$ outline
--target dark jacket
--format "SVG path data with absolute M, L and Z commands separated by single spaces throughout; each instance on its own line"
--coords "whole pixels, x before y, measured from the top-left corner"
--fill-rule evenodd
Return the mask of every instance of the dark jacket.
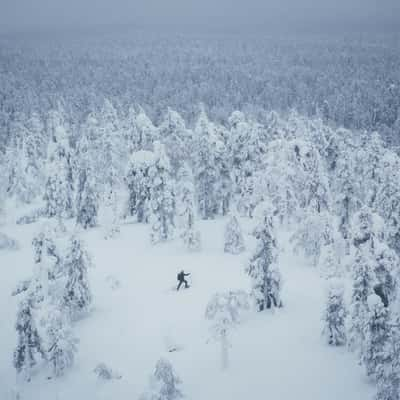
M 187 276 L 191 275 L 190 274 L 190 273 L 185 274 L 184 272 L 180 272 L 179 274 L 178 272 L 177 279 L 179 281 L 184 281 L 184 277 Z

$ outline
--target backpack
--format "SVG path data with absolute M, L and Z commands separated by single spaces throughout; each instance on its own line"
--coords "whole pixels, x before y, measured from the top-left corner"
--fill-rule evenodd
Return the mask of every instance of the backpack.
M 181 273 L 178 273 L 177 276 L 177 280 L 180 281 Z

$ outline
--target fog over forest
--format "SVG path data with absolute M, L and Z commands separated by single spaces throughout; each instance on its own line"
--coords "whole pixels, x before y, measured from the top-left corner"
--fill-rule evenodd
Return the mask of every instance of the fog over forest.
M 171 0 L 167 1 L 155 0 L 69 0 L 0 0 L 0 22 L 1 30 L 47 29 L 65 27 L 87 27 L 93 25 L 107 25 L 130 24 L 140 26 L 187 28 L 194 27 L 203 29 L 212 28 L 221 30 L 228 29 L 291 30 L 295 29 L 314 30 L 349 30 L 372 29 L 381 31 L 398 29 L 400 21 L 400 3 L 395 0 L 279 0 L 205 0 L 201 1 L 189 0 Z

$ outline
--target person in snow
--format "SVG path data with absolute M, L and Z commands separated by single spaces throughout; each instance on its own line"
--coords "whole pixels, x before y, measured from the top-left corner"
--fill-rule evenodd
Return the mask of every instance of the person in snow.
M 177 289 L 178 291 L 183 283 L 185 284 L 185 288 L 187 288 L 189 287 L 188 283 L 185 279 L 185 276 L 189 276 L 191 274 L 189 273 L 184 273 L 184 270 L 182 270 L 178 273 L 177 277 L 177 281 L 178 279 L 179 283 L 177 287 Z

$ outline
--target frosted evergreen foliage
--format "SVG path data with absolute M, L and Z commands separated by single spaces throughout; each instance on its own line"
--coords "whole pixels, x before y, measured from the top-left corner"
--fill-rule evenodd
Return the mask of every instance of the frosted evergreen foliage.
M 70 165 L 70 157 L 65 139 L 60 139 L 59 137 L 60 142 L 55 142 L 51 144 L 49 151 L 49 159 L 47 167 L 47 177 L 44 198 L 46 205 L 46 214 L 48 217 L 69 218 L 73 215 L 73 192 L 72 173 Z
M 227 368 L 229 363 L 228 356 L 228 350 L 230 346 L 229 335 L 231 330 L 241 323 L 243 311 L 244 312 L 250 308 L 248 296 L 244 291 L 230 291 L 226 293 L 218 293 L 213 296 L 206 307 L 205 318 L 211 322 L 210 331 L 212 339 L 220 342 L 221 346 L 221 366 L 223 370 Z
M 123 209 L 125 206 L 123 196 L 119 196 L 119 194 L 115 191 L 109 191 L 106 195 L 103 202 L 99 215 L 100 222 L 104 227 L 104 239 L 110 239 L 116 237 L 120 232 L 120 220 L 123 213 Z
M 148 222 L 150 207 L 150 189 L 151 185 L 150 168 L 153 168 L 155 161 L 155 156 L 153 152 L 147 151 L 139 151 L 134 153 L 133 153 L 129 162 L 127 174 L 125 179 L 129 193 L 128 208 L 128 214 L 132 216 L 136 216 L 138 222 Z
M 215 144 L 215 161 L 217 168 L 218 177 L 215 189 L 216 201 L 218 209 L 218 214 L 225 216 L 228 215 L 231 206 L 233 186 L 231 176 L 229 154 L 226 146 L 223 142 L 221 137 Z M 248 201 L 248 215 L 251 216 L 253 209 L 253 203 L 251 200 L 253 191 L 252 189 Z
M 355 213 L 359 210 L 361 204 L 358 181 L 359 177 L 355 173 L 355 162 L 354 158 L 348 149 L 351 145 L 347 143 L 341 143 L 341 157 L 338 156 L 335 162 L 335 173 L 333 177 L 332 187 L 333 199 L 336 211 L 339 217 L 339 230 L 346 243 L 348 253 L 351 236 L 351 222 Z
M 165 152 L 164 147 L 160 142 L 155 142 L 155 164 L 150 168 L 149 173 L 151 181 L 150 192 L 150 209 L 151 215 L 150 219 L 151 231 L 150 235 L 151 241 L 154 244 L 172 239 L 175 231 L 175 224 L 176 204 L 174 183 L 170 174 L 170 167 L 169 160 Z
M 65 285 L 63 299 L 63 306 L 67 309 L 73 320 L 78 318 L 89 311 L 92 300 L 92 295 L 88 277 L 88 269 L 91 265 L 91 260 L 80 239 L 75 236 L 72 236 L 69 241 L 69 245 L 66 254 L 63 267 L 65 275 Z
M 355 256 L 354 263 L 352 266 L 352 285 L 351 294 L 349 336 L 349 342 L 350 348 L 355 349 L 362 350 L 365 338 L 364 329 L 368 316 L 368 306 L 367 302 L 368 298 L 373 292 L 373 287 L 375 282 L 375 278 L 373 270 L 374 260 L 370 257 L 369 253 L 358 249 Z
M 76 172 L 75 180 L 79 183 L 81 171 L 90 169 L 93 172 L 92 177 L 95 181 L 96 191 L 99 195 L 103 190 L 105 183 L 105 178 L 103 172 L 104 167 L 103 144 L 102 134 L 104 133 L 97 115 L 93 112 L 88 114 L 88 115 L 81 128 L 81 134 L 77 143 L 74 160 L 74 169 Z
M 338 256 L 338 251 L 334 243 L 331 243 L 323 248 L 319 264 L 320 266 L 321 275 L 325 278 L 329 279 L 332 278 L 340 278 L 343 274 L 343 267 L 341 263 L 341 259 L 339 255 Z
M 96 172 L 99 178 L 101 190 L 101 196 L 109 191 L 113 191 L 118 189 L 122 183 L 124 171 L 128 155 L 128 149 L 124 142 L 121 128 L 120 119 L 116 109 L 108 99 L 105 99 L 101 109 L 97 117 L 99 125 L 99 136 L 101 153 L 96 155 L 99 164 L 99 168 Z
M 185 126 L 185 122 L 181 116 L 175 111 L 168 109 L 158 130 L 160 140 L 164 143 L 166 153 L 170 161 L 171 167 L 171 172 L 174 177 L 176 177 L 180 169 L 184 166 L 184 162 L 188 159 L 189 149 L 190 131 Z
M 197 199 L 199 216 L 203 219 L 212 219 L 219 213 L 221 205 L 218 198 L 219 194 L 218 186 L 219 174 L 218 166 L 216 164 L 217 151 L 221 144 L 217 134 L 215 125 L 211 123 L 203 110 L 200 114 L 194 130 L 195 138 L 195 144 L 193 158 L 193 169 L 195 173 L 196 197 Z
M 398 293 L 400 274 L 400 261 L 398 256 L 395 251 L 390 248 L 384 243 L 377 243 L 375 247 L 375 253 L 376 261 L 374 270 L 378 284 L 382 286 L 385 295 L 390 303 L 395 300 L 397 291 Z
M 286 140 L 282 139 L 277 139 L 269 142 L 264 163 L 264 173 L 258 177 L 258 181 L 257 190 L 262 191 L 261 196 L 267 190 L 269 199 L 276 210 L 277 210 L 280 223 L 291 224 L 296 217 L 300 207 L 296 185 L 296 176 L 299 172 L 297 170 L 293 160 L 293 151 L 290 147 L 290 143 Z
M 29 381 L 31 379 L 32 369 L 36 366 L 40 359 L 46 358 L 42 340 L 40 336 L 36 325 L 32 299 L 29 297 L 23 299 L 20 304 L 17 314 L 17 319 L 15 327 L 17 334 L 17 346 L 14 352 L 14 357 L 13 364 L 18 374 L 22 374 L 23 378 Z
M 34 255 L 34 273 L 32 283 L 35 287 L 35 291 L 45 298 L 49 296 L 57 295 L 57 284 L 56 280 L 63 274 L 63 262 L 62 253 L 58 241 L 61 228 L 56 224 L 48 223 L 42 227 L 41 231 L 33 238 L 32 243 Z
M 323 329 L 322 334 L 326 341 L 329 345 L 338 346 L 346 344 L 346 329 L 345 324 L 346 314 L 346 309 L 344 299 L 344 288 L 343 284 L 339 279 L 331 278 L 328 282 L 328 286 L 326 292 L 326 296 L 325 305 L 323 313 Z
M 318 266 L 324 247 L 333 243 L 333 233 L 332 218 L 330 214 L 326 213 L 318 213 L 309 209 L 305 211 L 303 216 L 298 223 L 297 228 L 289 240 L 293 243 L 295 253 L 304 252 L 305 256 L 309 259 L 312 266 L 314 267 Z
M 370 206 L 375 203 L 378 190 L 382 179 L 381 170 L 381 161 L 383 158 L 385 150 L 384 148 L 382 139 L 377 132 L 374 132 L 369 135 L 365 134 L 361 135 L 361 145 L 357 150 L 357 165 L 356 172 L 361 178 L 364 181 L 361 189 L 361 193 L 364 203 Z
M 277 246 L 272 222 L 272 218 L 266 210 L 263 215 L 253 234 L 257 240 L 257 246 L 252 256 L 246 269 L 247 274 L 250 276 L 252 283 L 252 294 L 256 302 L 259 311 L 282 306 L 280 294 L 282 284 L 282 280 L 278 265 Z
M 44 161 L 38 153 L 41 150 L 36 147 L 35 138 L 30 131 L 25 128 L 23 132 L 20 132 L 21 136 L 18 141 L 16 148 L 8 148 L 6 155 L 11 171 L 8 190 L 9 194 L 13 196 L 18 203 L 30 203 L 37 198 L 40 193 L 40 189 L 44 182 L 44 178 L 43 174 L 44 170 Z
M 300 211 L 305 210 L 308 212 L 318 214 L 329 210 L 330 206 L 330 201 L 329 182 L 324 165 L 318 151 L 311 142 L 302 137 L 302 139 L 277 139 L 269 143 L 265 160 L 264 175 L 263 180 L 273 204 L 278 211 L 280 215 L 281 222 L 293 222 L 298 219 L 304 217 Z
M 376 237 L 376 230 L 374 226 L 374 216 L 371 210 L 367 207 L 363 207 L 360 211 L 355 214 L 352 221 L 351 230 L 352 228 L 351 235 L 353 240 L 353 244 L 355 247 L 364 246 L 364 245 L 373 250 L 374 245 L 374 241 Z
M 233 214 L 229 219 L 229 220 L 225 228 L 225 236 L 224 251 L 227 253 L 238 254 L 244 251 L 245 249 L 244 241 L 241 228 L 238 221 L 237 217 Z
M 228 120 L 230 127 L 228 142 L 228 147 L 231 154 L 231 162 L 232 166 L 231 171 L 232 181 L 234 187 L 233 190 L 239 213 L 242 215 L 251 217 L 256 203 L 255 199 L 254 180 L 254 176 L 261 164 L 261 159 L 266 150 L 266 142 L 262 140 L 264 131 L 259 125 L 251 121 L 248 121 L 243 113 L 235 110 L 231 115 Z
M 380 215 L 384 217 L 389 236 L 388 240 L 391 247 L 395 249 L 398 254 L 400 253 L 400 191 L 398 183 L 400 179 L 400 159 L 393 151 L 386 150 L 384 155 L 380 163 L 380 179 L 382 181 L 378 187 L 374 203 L 374 207 Z
M 140 150 L 151 151 L 153 148 L 154 142 L 158 140 L 158 133 L 156 128 L 150 119 L 146 114 L 142 108 L 136 116 L 135 120 L 137 135 L 137 140 L 136 147 Z
M 55 220 L 51 220 L 50 222 L 46 223 L 41 227 L 40 231 L 36 234 L 32 240 L 32 244 L 34 252 L 34 262 L 38 264 L 38 263 L 42 262 L 45 257 L 50 257 L 57 268 L 61 265 L 62 258 L 61 251 L 57 246 L 57 242 L 60 237 L 65 233 L 65 226 L 61 224 L 60 226 Z
M 179 218 L 181 229 L 181 237 L 186 248 L 192 251 L 199 250 L 201 247 L 201 239 L 200 232 L 196 227 L 196 219 L 195 208 L 194 191 L 193 176 L 188 165 L 184 165 L 178 172 L 177 199 L 177 215 Z
M 48 344 L 47 359 L 51 365 L 53 376 L 58 377 L 63 375 L 67 369 L 71 368 L 74 362 L 75 356 L 77 352 L 77 345 L 79 341 L 74 335 L 69 324 L 68 320 L 60 310 L 52 310 L 51 314 L 49 314 L 49 319 L 46 321 L 47 327 L 46 331 Z
M 84 169 L 80 172 L 79 179 L 77 200 L 76 202 L 77 206 L 76 217 L 77 223 L 85 229 L 97 226 L 98 210 L 98 195 L 96 189 L 95 182 L 91 175 L 93 171 Z
M 150 379 L 148 390 L 140 396 L 140 400 L 177 400 L 184 397 L 180 388 L 181 380 L 173 369 L 171 362 L 165 359 L 161 359 L 157 361 L 154 373 Z
M 384 362 L 376 366 L 376 371 L 377 391 L 375 399 L 378 400 L 400 400 L 400 315 L 398 310 L 394 318 L 391 319 L 390 339 L 383 350 L 384 354 Z
M 390 339 L 390 324 L 389 311 L 383 304 L 379 296 L 373 294 L 368 297 L 368 311 L 364 326 L 363 326 L 365 341 L 361 354 L 361 362 L 365 367 L 368 376 L 372 376 L 376 378 L 377 369 L 383 366 L 388 360 L 389 355 L 388 350 Z

